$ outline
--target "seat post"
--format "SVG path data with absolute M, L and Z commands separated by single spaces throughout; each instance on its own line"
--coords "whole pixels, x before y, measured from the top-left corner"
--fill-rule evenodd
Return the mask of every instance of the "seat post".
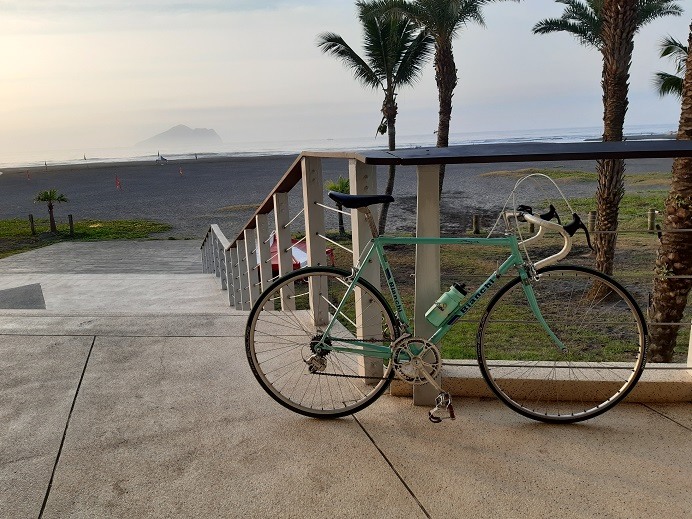
M 367 205 L 366 207 L 362 207 L 357 209 L 359 211 L 363 213 L 370 227 L 371 233 L 373 238 L 377 238 L 379 235 L 379 233 L 373 217 L 372 213 Z

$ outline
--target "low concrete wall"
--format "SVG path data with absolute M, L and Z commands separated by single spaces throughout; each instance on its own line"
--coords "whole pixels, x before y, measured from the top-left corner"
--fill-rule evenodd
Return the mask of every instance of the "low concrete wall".
M 655 403 L 674 402 L 692 402 L 692 369 L 684 364 L 650 364 L 645 369 L 643 374 L 632 392 L 627 398 L 627 402 Z M 442 370 L 443 389 L 454 396 L 481 398 L 494 396 L 480 373 L 479 368 L 470 361 L 457 364 L 447 361 Z M 572 395 L 582 393 L 593 387 L 593 381 L 582 380 L 580 381 L 563 381 L 563 384 L 574 385 L 573 391 L 566 391 L 562 387 L 562 393 Z M 412 396 L 412 386 L 399 380 L 394 380 L 391 385 L 391 395 L 396 396 Z M 544 382 L 535 380 L 526 380 L 527 386 Z

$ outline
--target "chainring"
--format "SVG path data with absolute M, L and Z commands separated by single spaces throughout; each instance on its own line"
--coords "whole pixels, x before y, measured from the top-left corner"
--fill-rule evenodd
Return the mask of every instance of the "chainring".
M 433 380 L 439 373 L 442 365 L 442 361 L 440 352 L 436 345 L 422 338 L 414 337 L 409 335 L 400 338 L 392 344 L 392 354 L 394 371 L 400 379 L 413 385 L 421 385 L 428 382 L 427 378 L 422 374 L 421 370 L 425 370 Z

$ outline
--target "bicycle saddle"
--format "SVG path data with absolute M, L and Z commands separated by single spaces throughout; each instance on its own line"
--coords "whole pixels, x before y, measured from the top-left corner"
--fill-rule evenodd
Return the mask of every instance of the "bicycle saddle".
M 332 200 L 340 204 L 344 207 L 351 209 L 355 209 L 375 204 L 386 203 L 390 203 L 394 201 L 393 195 L 354 195 L 339 193 L 330 190 L 327 194 Z

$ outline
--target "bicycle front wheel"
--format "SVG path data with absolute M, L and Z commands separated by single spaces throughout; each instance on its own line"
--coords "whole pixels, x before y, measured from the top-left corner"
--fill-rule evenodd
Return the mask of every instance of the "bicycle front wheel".
M 388 385 L 393 373 L 391 359 L 368 357 L 356 351 L 339 351 L 333 348 L 360 349 L 354 341 L 362 340 L 370 344 L 389 346 L 398 334 L 393 313 L 381 293 L 367 281 L 359 280 L 355 288 L 344 301 L 338 313 L 336 311 L 350 284 L 351 273 L 340 269 L 324 267 L 308 267 L 289 274 L 276 281 L 261 295 L 251 311 L 246 330 L 246 354 L 254 375 L 269 395 L 282 405 L 300 414 L 321 418 L 333 418 L 350 414 L 362 409 L 379 397 Z M 322 341 L 324 331 L 336 313 L 336 317 L 326 340 Z
M 646 325 L 641 311 L 632 296 L 616 281 L 597 271 L 581 267 L 555 267 L 538 270 L 538 280 L 531 282 L 541 313 L 550 328 L 566 348 L 559 348 L 533 314 L 519 278 L 512 280 L 495 295 L 482 318 L 477 337 L 478 360 L 483 377 L 496 395 L 509 407 L 527 417 L 546 422 L 576 422 L 594 417 L 613 407 L 631 391 L 644 369 L 647 341 Z

